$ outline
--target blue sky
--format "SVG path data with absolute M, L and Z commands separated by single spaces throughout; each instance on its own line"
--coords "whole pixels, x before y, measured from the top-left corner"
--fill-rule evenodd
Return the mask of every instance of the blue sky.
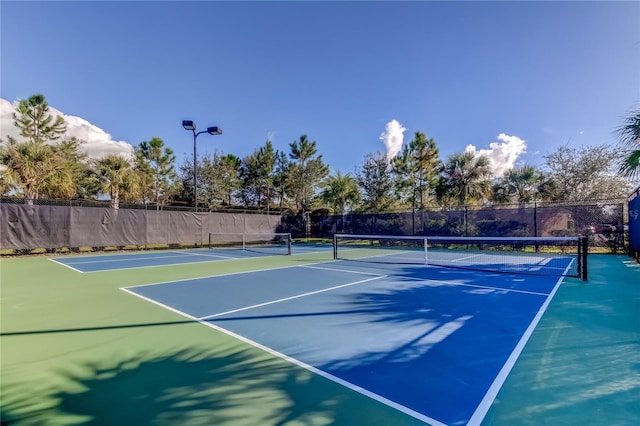
M 1 35 L 0 91 L 5 119 L 7 104 L 42 92 L 52 107 L 70 117 L 96 127 L 86 137 L 104 132 L 100 143 L 125 142 L 134 145 L 158 135 L 178 155 L 178 164 L 192 155 L 193 139 L 181 126 L 181 119 L 193 119 L 201 130 L 214 124 L 225 130 L 222 136 L 201 135 L 198 139 L 198 154 L 217 150 L 245 157 L 270 138 L 277 149 L 289 152 L 289 143 L 306 133 L 333 171 L 352 172 L 361 165 L 367 153 L 386 152 L 381 136 L 393 119 L 403 127 L 406 144 L 418 130 L 435 139 L 443 159 L 471 145 L 502 163 L 541 165 L 548 154 L 567 142 L 572 146 L 616 144 L 615 129 L 640 102 L 640 2 L 434 2 L 269 2 L 150 2 L 15 2 L 3 0 L 0 5 Z M 2 135 L 12 131 L 3 119 Z

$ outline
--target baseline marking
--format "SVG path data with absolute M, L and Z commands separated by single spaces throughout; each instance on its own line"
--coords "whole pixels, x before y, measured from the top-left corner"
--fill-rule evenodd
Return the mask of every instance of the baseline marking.
M 81 273 L 85 273 L 85 272 L 72 267 L 72 266 L 62 263 L 52 258 L 47 259 L 59 265 L 60 265 L 68 268 L 76 272 Z
M 176 253 L 176 256 L 145 256 L 145 255 L 136 257 L 135 255 L 126 258 L 114 259 L 85 260 L 75 261 L 71 263 L 75 265 L 91 263 L 102 263 L 125 262 L 134 262 L 146 260 L 165 259 L 174 259 L 184 257 L 202 256 L 211 257 L 215 257 L 230 258 L 234 259 L 234 257 L 225 256 L 217 255 L 203 255 L 192 253 L 186 253 L 166 252 L 169 253 Z
M 235 259 L 239 259 L 236 257 L 232 256 L 228 256 L 217 254 L 213 254 L 195 253 L 191 252 L 183 253 L 172 251 L 170 252 L 185 256 L 196 256 L 211 257 L 218 258 Z
M 155 265 L 135 266 L 123 267 L 106 269 L 102 269 L 91 271 L 77 271 L 83 273 L 96 273 L 117 271 L 135 269 L 153 268 L 157 267 L 178 266 L 188 265 L 196 263 L 216 262 L 227 261 L 242 260 L 245 258 L 238 258 L 232 257 L 226 258 L 221 256 L 217 256 L 221 259 L 212 259 L 202 260 L 191 262 L 178 263 L 160 264 Z M 62 263 L 61 263 L 59 264 L 70 267 Z M 94 263 L 92 262 L 83 262 L 86 263 Z

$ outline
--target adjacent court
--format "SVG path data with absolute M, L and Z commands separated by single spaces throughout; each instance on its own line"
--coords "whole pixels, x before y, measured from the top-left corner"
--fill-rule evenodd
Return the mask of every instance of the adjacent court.
M 137 268 L 158 267 L 162 266 L 209 262 L 247 259 L 284 254 L 281 247 L 257 247 L 249 250 L 245 250 L 234 248 L 212 250 L 207 248 L 140 252 L 134 254 L 128 253 L 124 254 L 98 255 L 91 255 L 72 257 L 59 257 L 50 259 L 78 272 L 86 273 Z M 329 251 L 331 247 L 307 245 L 294 248 L 297 254 Z

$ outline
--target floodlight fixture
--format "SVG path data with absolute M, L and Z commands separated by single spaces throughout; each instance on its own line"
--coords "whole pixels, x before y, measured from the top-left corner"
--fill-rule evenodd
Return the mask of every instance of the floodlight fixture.
M 196 130 L 196 126 L 194 122 L 190 120 L 183 120 L 182 123 L 183 128 L 186 130 L 190 130 L 194 131 Z
M 183 120 L 182 125 L 185 130 L 190 130 L 193 134 L 194 153 L 193 162 L 193 190 L 195 211 L 197 212 L 198 205 L 197 196 L 197 146 L 196 142 L 197 140 L 197 136 L 203 133 L 208 133 L 212 135 L 218 135 L 222 134 L 222 129 L 216 126 L 212 127 L 209 127 L 205 130 L 196 133 L 196 127 L 195 123 L 191 120 Z

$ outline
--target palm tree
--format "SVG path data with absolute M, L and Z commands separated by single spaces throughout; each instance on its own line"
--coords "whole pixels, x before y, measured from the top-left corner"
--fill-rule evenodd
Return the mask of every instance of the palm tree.
M 342 175 L 339 171 L 334 175 L 328 177 L 323 184 L 324 190 L 319 194 L 322 201 L 332 206 L 334 213 L 343 216 L 348 206 L 353 206 L 359 202 L 360 198 L 357 181 L 349 173 Z
M 88 161 L 88 155 L 80 150 L 81 145 L 85 142 L 74 137 L 62 140 L 59 144 L 54 145 L 54 149 L 56 154 L 57 166 L 43 192 L 43 196 L 50 198 L 63 198 L 68 199 L 82 194 L 91 195 L 90 180 L 91 173 Z
M 509 169 L 505 174 L 503 178 L 494 188 L 494 198 L 498 195 L 498 201 L 517 201 L 520 205 L 535 200 L 538 193 L 538 189 L 544 177 L 539 173 L 535 167 L 526 165 L 521 167 Z
M 617 132 L 620 137 L 622 143 L 626 149 L 625 154 L 626 158 L 622 162 L 619 168 L 619 172 L 625 176 L 633 179 L 634 178 L 640 177 L 640 109 L 627 118 L 624 125 L 619 128 Z
M 118 209 L 121 199 L 125 201 L 135 201 L 141 193 L 140 177 L 136 173 L 127 159 L 120 155 L 114 154 L 110 154 L 96 161 L 96 172 L 102 182 L 101 189 L 102 192 L 111 196 L 111 208 Z
M 440 196 L 446 198 L 447 196 L 455 198 L 460 205 L 481 201 L 489 195 L 491 190 L 491 184 L 489 180 L 491 176 L 491 170 L 488 158 L 485 156 L 477 156 L 472 152 L 465 152 L 452 155 L 446 162 L 443 169 L 443 174 L 444 182 L 439 187 L 446 187 L 448 194 Z
M 0 167 L 0 196 L 5 196 L 9 195 L 11 191 L 15 189 L 16 183 L 12 179 L 7 173 L 7 169 Z
M 7 167 L 3 172 L 4 180 L 19 188 L 24 196 L 26 204 L 32 205 L 34 200 L 38 198 L 46 186 L 48 180 L 52 178 L 56 168 L 56 156 L 53 146 L 34 141 L 18 142 L 10 136 L 0 151 L 0 163 Z
M 27 204 L 33 204 L 33 200 L 43 196 L 51 198 L 70 198 L 78 194 L 83 180 L 82 175 L 86 170 L 82 163 L 85 157 L 79 150 L 81 142 L 75 138 L 66 139 L 59 143 L 52 143 L 61 138 L 66 131 L 64 120 L 61 116 L 53 116 L 49 111 L 49 107 L 43 95 L 38 94 L 21 101 L 13 114 L 14 125 L 20 129 L 20 136 L 25 139 L 20 143 L 9 136 L 0 149 L 0 163 L 6 167 L 2 172 L 2 180 L 6 190 L 8 186 L 21 191 Z
M 87 175 L 88 166 L 83 162 L 87 156 L 79 151 L 80 141 L 74 138 L 65 140 L 56 145 L 46 144 L 41 142 L 29 140 L 21 143 L 10 137 L 0 151 L 0 164 L 7 166 L 3 173 L 3 180 L 12 187 L 20 189 L 25 198 L 25 203 L 33 205 L 33 200 L 41 197 L 52 198 L 64 198 L 68 199 L 78 195 Z

